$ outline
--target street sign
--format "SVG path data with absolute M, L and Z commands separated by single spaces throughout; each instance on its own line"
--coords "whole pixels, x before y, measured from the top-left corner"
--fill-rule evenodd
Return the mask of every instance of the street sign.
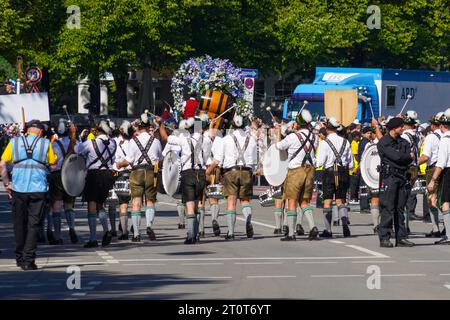
M 254 86 L 254 79 L 252 78 L 246 78 L 244 84 L 246 89 L 249 90 L 253 90 Z
M 37 67 L 30 67 L 26 70 L 25 75 L 27 80 L 31 85 L 31 86 L 28 91 L 28 93 L 38 93 L 40 92 L 36 84 L 40 82 L 42 78 L 42 71 Z
M 244 100 L 246 100 L 253 108 L 254 96 L 254 78 L 245 78 L 244 81 Z
M 257 69 L 253 69 L 241 68 L 241 74 L 246 78 L 253 78 L 255 79 L 259 77 L 259 71 Z

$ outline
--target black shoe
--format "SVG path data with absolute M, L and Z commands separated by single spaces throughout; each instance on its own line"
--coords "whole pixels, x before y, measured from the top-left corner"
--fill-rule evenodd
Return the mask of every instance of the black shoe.
M 325 238 L 332 238 L 332 233 L 331 233 L 327 230 L 323 230 L 323 231 L 320 235 L 320 237 Z
M 380 247 L 387 248 L 391 248 L 395 246 L 389 241 L 391 240 L 380 240 Z
M 63 241 L 62 239 L 58 239 L 58 240 L 55 239 L 51 241 L 50 240 L 49 245 L 63 245 Z
M 16 260 L 16 265 L 17 267 L 21 267 L 24 263 L 24 261 L 20 259 L 18 260 Z
M 289 233 L 289 227 L 287 225 L 283 225 L 282 228 L 282 232 L 286 237 Z
M 118 236 L 117 231 L 111 231 L 111 233 L 112 237 L 117 238 Z
M 234 235 L 229 235 L 229 233 L 227 233 L 226 237 L 225 235 L 225 240 L 234 240 Z
M 146 231 L 150 241 L 154 241 L 156 240 L 156 236 L 154 232 L 151 227 L 147 227 Z
M 195 244 L 196 242 L 195 238 L 191 238 L 187 237 L 184 242 L 184 244 Z
M 424 217 L 422 221 L 424 223 L 431 223 L 432 221 L 431 222 L 431 217 L 428 215 Z
M 273 233 L 277 235 L 279 234 L 283 234 L 282 233 L 281 227 L 280 229 L 274 229 L 274 232 Z
M 441 234 L 442 236 L 446 236 L 446 229 L 444 228 L 441 232 Z
M 377 235 L 379 234 L 379 226 L 376 226 L 373 230 L 374 234 Z
M 440 245 L 450 245 L 450 241 L 446 236 L 444 237 L 438 241 L 437 241 L 433 244 Z
M 220 227 L 217 221 L 215 220 L 213 220 L 212 223 L 213 232 L 216 237 L 220 236 L 221 232 Z
M 408 226 L 406 229 L 408 235 L 411 234 L 410 228 Z
M 296 241 L 295 235 L 293 236 L 286 236 L 280 239 L 280 241 Z
M 88 242 L 84 244 L 84 248 L 93 248 L 98 247 L 98 243 L 97 240 L 93 240 L 95 241 L 88 241 Z
M 409 217 L 409 220 L 412 221 L 419 221 L 423 220 L 423 217 L 421 217 L 415 214 L 411 214 Z
M 309 233 L 309 237 L 308 238 L 310 241 L 318 239 L 319 232 L 317 227 L 313 227 L 310 231 Z
M 297 224 L 296 227 L 296 232 L 297 236 L 301 236 L 305 235 L 305 232 L 301 224 Z
M 343 236 L 346 238 L 351 236 L 351 233 L 349 228 L 348 225 L 343 225 Z
M 46 234 L 47 236 L 47 240 L 49 243 L 50 244 L 55 241 L 54 235 L 52 231 L 51 230 L 47 230 Z
M 339 219 L 338 221 L 334 221 L 333 224 L 333 226 L 339 226 L 340 224 Z
M 132 234 L 134 234 L 134 229 L 133 225 L 131 225 L 130 232 Z
M 38 268 L 36 264 L 34 263 L 24 263 L 19 267 L 23 268 L 21 269 L 25 271 L 37 270 Z
M 397 242 L 397 247 L 414 247 L 415 245 L 415 244 L 411 242 L 406 239 L 402 239 Z
M 435 232 L 431 231 L 430 233 L 425 234 L 425 237 L 428 238 L 441 238 L 441 233 L 439 231 Z
M 122 226 L 119 222 L 119 225 L 118 230 L 121 232 L 123 232 Z
M 131 241 L 134 242 L 141 242 L 141 239 L 139 234 L 138 236 L 134 237 L 134 235 Z
M 122 235 L 117 239 L 120 240 L 128 240 L 129 238 L 129 234 L 127 233 L 122 233 Z
M 110 231 L 106 231 L 108 232 L 105 232 L 103 237 L 102 240 L 102 247 L 108 246 L 111 243 L 112 239 L 112 233 Z
M 248 221 L 246 224 L 246 230 L 247 238 L 252 238 L 254 234 L 253 227 L 251 223 L 251 222 Z
M 69 234 L 70 238 L 72 244 L 74 244 L 78 243 L 79 240 L 77 235 L 74 229 L 70 228 L 69 230 Z

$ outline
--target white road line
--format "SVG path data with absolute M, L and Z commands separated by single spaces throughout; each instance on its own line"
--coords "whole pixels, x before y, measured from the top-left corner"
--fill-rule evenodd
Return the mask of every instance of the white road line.
M 92 286 L 86 286 L 81 288 L 83 289 L 81 290 L 92 290 L 96 287 Z
M 275 275 L 271 276 L 247 276 L 248 279 L 253 279 L 268 278 L 266 279 L 275 278 L 296 278 L 296 276 L 286 275 L 280 275 L 278 276 Z
M 338 244 L 344 244 L 346 243 L 338 240 L 330 240 L 327 242 Z
M 107 263 L 112 264 L 119 264 L 119 261 L 114 259 L 110 260 L 106 260 Z
M 282 262 L 238 262 L 233 264 L 237 265 L 279 265 L 284 263 Z
M 180 265 L 185 266 L 195 266 L 210 265 L 222 265 L 225 263 L 183 263 Z
M 252 219 L 252 224 L 258 225 L 273 229 L 276 228 L 275 226 L 271 225 L 256 221 Z M 237 221 L 238 220 L 245 222 L 246 222 L 246 219 L 239 217 L 237 217 Z
M 450 263 L 450 260 L 410 260 L 410 263 Z
M 161 204 L 165 205 L 172 206 L 176 207 L 177 205 L 178 204 L 163 202 L 158 201 L 157 200 L 156 205 Z
M 363 275 L 311 275 L 312 278 L 340 278 L 357 277 L 366 277 Z
M 0 289 L 4 289 L 13 288 L 16 286 L 10 285 L 0 285 Z
M 450 290 L 450 285 L 445 285 L 443 286 Z
M 353 261 L 350 263 L 359 264 L 370 264 L 368 263 L 372 264 L 387 263 L 394 263 L 397 261 Z
M 322 261 L 318 261 L 316 262 L 295 262 L 295 264 L 336 264 L 339 262 L 330 262 Z
M 124 266 L 165 266 L 168 264 L 124 264 Z
M 94 286 L 99 285 L 103 282 L 101 281 L 92 281 L 88 282 L 89 287 L 90 286 Z
M 31 283 L 26 286 L 27 287 L 31 287 L 29 288 L 34 287 L 39 287 L 46 286 L 46 284 L 33 284 Z
M 440 274 L 440 276 L 450 276 L 450 274 Z
M 425 277 L 428 275 L 424 274 L 382 274 L 379 276 L 384 277 Z
M 381 258 L 389 258 L 389 256 L 383 254 L 367 249 L 360 246 L 352 245 L 344 245 L 347 247 L 352 248 L 359 251 L 369 254 L 373 255 L 374 257 Z
M 180 282 L 196 280 L 217 280 L 228 279 L 232 279 L 232 277 L 225 276 L 221 277 L 209 277 L 203 276 L 205 277 L 185 277 L 178 279 L 158 279 L 148 280 L 146 281 L 153 282 Z
M 86 296 L 87 293 L 85 292 L 76 292 L 78 293 L 73 293 L 72 296 Z

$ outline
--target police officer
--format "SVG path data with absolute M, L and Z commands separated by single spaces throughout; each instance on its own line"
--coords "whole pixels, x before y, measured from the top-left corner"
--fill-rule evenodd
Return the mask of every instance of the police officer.
M 35 263 L 39 226 L 43 219 L 46 196 L 48 189 L 48 183 L 47 178 L 48 170 L 47 166 L 52 166 L 56 164 L 57 158 L 49 140 L 41 137 L 45 126 L 38 120 L 33 120 L 27 124 L 27 134 L 24 136 L 19 136 L 12 139 L 7 146 L 2 156 L 0 165 L 3 182 L 9 196 L 12 200 L 12 211 L 14 219 L 14 230 L 16 246 L 16 264 L 24 270 L 36 270 L 37 267 Z M 7 172 L 6 163 L 10 163 L 14 164 L 11 184 Z
M 392 225 L 394 222 L 396 235 L 396 245 L 402 247 L 411 247 L 415 244 L 406 239 L 407 235 L 403 212 L 407 200 L 408 192 L 407 187 L 408 179 L 407 175 L 408 169 L 412 162 L 414 157 L 412 153 L 410 144 L 404 139 L 400 137 L 403 131 L 404 122 L 402 118 L 396 117 L 390 120 L 386 125 L 388 133 L 381 138 L 377 145 L 381 161 L 380 172 L 380 201 L 381 217 L 379 227 L 379 232 L 380 246 L 389 248 L 394 246 L 390 241 L 392 230 Z

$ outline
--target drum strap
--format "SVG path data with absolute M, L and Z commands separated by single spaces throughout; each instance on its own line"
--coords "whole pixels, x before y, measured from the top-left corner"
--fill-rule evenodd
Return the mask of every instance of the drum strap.
M 141 155 L 138 161 L 137 165 L 139 165 L 145 160 L 150 166 L 152 163 L 150 157 L 148 156 L 148 152 L 150 149 L 154 141 L 154 137 L 152 135 L 149 141 L 148 141 L 146 147 L 145 145 L 145 149 L 137 137 L 133 137 L 133 139 L 141 153 Z
M 124 140 L 122 140 L 121 142 L 120 140 L 119 146 L 123 153 L 126 158 L 127 155 L 122 146 L 124 144 Z
M 61 141 L 59 140 L 55 140 L 55 141 L 60 149 L 63 155 L 63 158 L 65 158 L 67 154 Z
M 236 167 L 239 161 L 242 161 L 244 167 L 246 167 L 246 163 L 245 161 L 244 154 L 248 146 L 250 140 L 250 136 L 248 134 L 245 141 L 244 146 L 241 150 L 241 148 L 237 139 L 235 135 L 234 134 L 230 135 L 232 136 L 235 143 L 236 147 L 238 151 L 238 156 L 235 163 L 235 165 Z
M 440 133 L 434 132 L 433 133 L 440 141 L 441 137 L 439 134 Z
M 110 142 L 109 140 L 103 140 L 101 139 L 105 147 L 103 151 L 104 152 L 100 152 L 97 143 L 95 139 L 92 140 L 92 144 L 97 157 L 94 161 L 89 164 L 88 168 L 89 168 L 94 164 L 99 161 L 101 162 L 101 166 L 98 168 L 103 168 L 108 169 L 108 162 L 110 162 L 112 166 L 113 162 L 113 157 L 115 153 L 116 149 L 115 147 L 114 152 L 111 152 L 108 147 L 108 146 Z M 108 157 L 104 158 L 105 153 L 108 153 Z
M 333 144 L 330 140 L 326 138 L 324 141 L 327 142 L 327 143 L 333 152 L 335 156 L 335 164 L 338 164 L 339 166 L 343 166 L 342 159 L 343 154 L 345 150 L 345 148 L 347 144 L 347 140 L 344 139 L 344 141 L 339 152 L 337 150 Z
M 311 137 L 312 133 L 310 132 L 309 132 L 307 137 L 304 133 L 300 132 L 301 133 L 296 133 L 296 135 L 299 140 L 301 145 L 300 147 L 289 160 L 290 161 L 297 157 L 300 152 L 303 149 L 305 151 L 305 155 L 302 162 L 302 166 L 306 164 L 307 160 L 312 166 L 313 162 L 312 158 L 311 153 L 312 150 L 315 154 L 314 141 L 314 136 L 312 136 L 312 140 L 311 142 Z M 305 138 L 305 141 L 302 137 L 302 133 Z M 306 146 L 307 143 L 309 143 L 309 147 Z

